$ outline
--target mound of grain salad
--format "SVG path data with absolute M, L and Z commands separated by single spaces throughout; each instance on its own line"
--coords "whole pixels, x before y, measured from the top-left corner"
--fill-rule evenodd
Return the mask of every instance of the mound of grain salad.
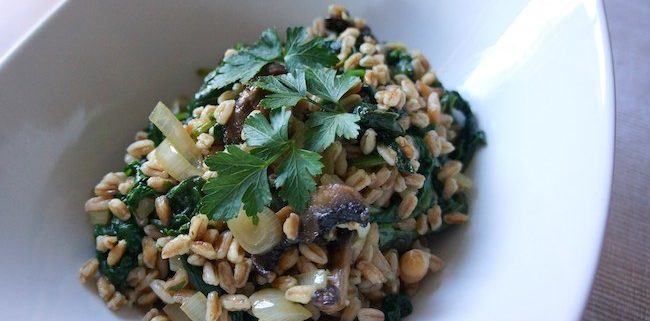
M 445 90 L 423 55 L 400 44 L 379 42 L 363 19 L 351 17 L 344 7 L 332 5 L 326 19 L 316 19 L 310 28 L 287 28 L 284 43 L 275 30 L 265 30 L 257 42 L 228 49 L 219 65 L 205 76 L 203 85 L 189 102 L 176 102 L 171 109 L 160 103 L 153 109 L 147 129 L 136 134 L 135 141 L 127 149 L 125 170 L 106 174 L 94 188 L 95 196 L 84 204 L 94 227 L 96 257 L 84 263 L 79 275 L 83 282 L 96 282 L 98 293 L 112 311 L 130 305 L 147 311 L 143 320 L 201 321 L 230 320 L 292 321 L 313 320 L 400 320 L 412 312 L 411 297 L 426 274 L 441 271 L 444 262 L 427 248 L 440 232 L 468 221 L 466 192 L 473 184 L 463 173 L 478 147 L 485 144 L 485 137 L 467 103 L 456 92 Z

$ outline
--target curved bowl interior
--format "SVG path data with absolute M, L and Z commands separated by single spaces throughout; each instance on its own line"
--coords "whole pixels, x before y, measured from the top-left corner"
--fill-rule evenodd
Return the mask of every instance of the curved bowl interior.
M 476 110 L 489 142 L 474 161 L 475 192 L 471 211 L 472 223 L 436 241 L 436 252 L 448 263 L 442 274 L 424 281 L 416 298 L 414 320 L 567 320 L 578 319 L 594 273 L 607 209 L 613 152 L 613 89 L 607 36 L 601 5 L 597 0 L 423 1 L 400 2 L 381 0 L 348 4 L 354 15 L 365 17 L 379 39 L 403 42 L 424 52 L 447 87 L 459 89 Z M 123 3 L 94 0 L 66 3 L 0 67 L 0 204 L 4 204 L 0 224 L 0 253 L 4 261 L 0 282 L 7 290 L 0 293 L 0 314 L 6 319 L 32 320 L 64 318 L 68 320 L 140 318 L 132 312 L 110 313 L 90 286 L 82 286 L 77 280 L 78 267 L 94 253 L 89 224 L 82 207 L 95 183 L 107 172 L 121 168 L 124 150 L 136 131 L 145 125 L 146 116 L 158 100 L 169 102 L 179 94 L 192 94 L 200 83 L 194 73 L 197 67 L 215 65 L 224 50 L 238 41 L 252 41 L 269 25 L 281 31 L 288 25 L 309 24 L 313 17 L 325 15 L 327 6 L 321 2 L 267 1 L 195 1 L 190 3 L 151 0 Z

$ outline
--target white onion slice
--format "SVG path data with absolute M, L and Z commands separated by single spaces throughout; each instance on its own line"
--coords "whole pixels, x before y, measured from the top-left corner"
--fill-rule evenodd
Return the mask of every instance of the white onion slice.
M 164 139 L 155 150 L 156 160 L 170 176 L 180 181 L 191 176 L 200 176 L 204 173 L 192 165 L 184 158 L 176 150 L 167 139 Z
M 183 158 L 185 158 L 188 162 L 194 166 L 198 166 L 202 163 L 200 158 L 201 154 L 200 150 L 196 147 L 195 142 L 183 127 L 182 123 L 177 119 L 172 111 L 167 108 L 168 107 L 161 102 L 158 103 L 152 112 L 149 117 L 150 121 L 155 124 Z
M 302 321 L 311 318 L 312 316 L 310 312 L 300 304 L 286 300 L 283 292 L 279 290 L 271 288 L 267 288 L 259 291 L 251 295 L 250 299 L 252 306 L 252 314 L 260 320 L 258 321 Z
M 260 254 L 268 251 L 281 241 L 283 235 L 281 223 L 275 214 L 270 209 L 266 208 L 261 212 L 257 214 L 259 220 L 257 225 L 253 224 L 252 220 L 242 209 L 239 213 L 237 217 L 227 221 L 227 224 L 237 242 L 249 253 L 254 254 Z
M 297 275 L 296 278 L 300 285 L 313 285 L 317 289 L 321 289 L 327 287 L 327 278 L 329 274 L 328 270 L 322 269 L 317 269 L 310 272 L 305 273 Z
M 204 294 L 200 292 L 197 292 L 189 298 L 184 301 L 180 308 L 192 321 L 206 321 L 205 317 L 206 313 L 206 308 L 207 300 Z
M 173 304 L 167 304 L 163 309 L 163 310 L 167 316 L 168 319 L 172 321 L 191 321 L 184 312 L 180 309 L 180 305 L 175 303 Z

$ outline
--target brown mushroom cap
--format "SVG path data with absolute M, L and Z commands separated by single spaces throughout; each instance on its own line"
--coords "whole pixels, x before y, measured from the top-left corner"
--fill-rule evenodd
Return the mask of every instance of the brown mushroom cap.
M 321 185 L 312 196 L 307 212 L 301 216 L 301 228 L 299 239 L 304 242 L 310 242 L 319 236 L 323 237 L 329 234 L 337 225 L 355 222 L 363 226 L 367 225 L 369 221 L 369 210 L 360 194 L 349 186 L 340 184 Z
M 238 144 L 243 142 L 241 135 L 244 123 L 249 114 L 256 109 L 260 101 L 264 96 L 264 91 L 256 87 L 251 88 L 249 87 L 242 92 L 235 104 L 235 109 L 224 129 L 223 138 L 224 144 Z

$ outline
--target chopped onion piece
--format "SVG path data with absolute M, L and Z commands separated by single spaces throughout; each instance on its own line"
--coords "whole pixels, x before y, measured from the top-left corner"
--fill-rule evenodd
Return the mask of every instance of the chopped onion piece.
M 136 218 L 140 221 L 145 221 L 149 215 L 154 209 L 155 208 L 154 199 L 152 198 L 146 197 L 148 198 L 144 198 L 139 202 L 134 214 Z
M 313 285 L 317 289 L 321 289 L 327 287 L 327 278 L 329 274 L 328 270 L 322 269 L 317 269 L 310 272 L 305 273 L 297 275 L 296 278 L 300 285 Z
M 175 272 L 179 270 L 184 268 L 184 266 L 181 260 L 180 256 L 176 256 L 169 258 L 169 268 L 170 270 Z
M 155 150 L 156 159 L 168 174 L 177 180 L 181 181 L 192 176 L 199 176 L 203 174 L 203 172 L 190 164 L 187 160 L 182 157 L 170 143 L 167 139 L 164 139 Z
M 257 225 L 254 224 L 251 218 L 247 216 L 245 212 L 241 210 L 236 218 L 228 220 L 227 224 L 234 237 L 247 252 L 253 254 L 260 254 L 268 251 L 281 241 L 283 236 L 282 227 L 280 222 L 276 215 L 270 209 L 266 208 L 261 212 L 257 214 L 259 220 Z
M 167 318 L 171 321 L 193 321 L 180 309 L 180 305 L 175 303 L 176 304 L 167 304 L 163 309 L 163 310 L 167 316 Z
M 468 177 L 461 173 L 458 173 L 453 176 L 453 177 L 457 182 L 460 187 L 464 189 L 471 189 L 473 185 L 472 181 Z
M 186 131 L 182 124 L 176 117 L 172 111 L 167 108 L 168 107 L 161 102 L 158 103 L 149 117 L 150 121 L 156 125 L 164 135 L 169 142 L 173 145 L 180 155 L 188 161 L 192 166 L 199 166 L 201 162 L 200 158 L 201 154 L 200 150 L 196 147 L 195 143 L 191 137 Z
M 206 308 L 207 300 L 204 294 L 200 292 L 196 292 L 194 295 L 184 301 L 180 308 L 192 321 L 206 321 L 205 317 L 206 313 Z
M 107 225 L 110 219 L 110 214 L 108 210 L 103 210 L 101 211 L 94 211 L 88 212 L 88 214 L 90 218 L 91 223 L 94 225 Z
M 250 299 L 252 306 L 252 314 L 260 320 L 258 321 L 302 321 L 311 318 L 312 314 L 305 308 L 302 305 L 286 300 L 283 292 L 279 290 L 271 288 L 267 288 L 259 291 L 251 295 Z

